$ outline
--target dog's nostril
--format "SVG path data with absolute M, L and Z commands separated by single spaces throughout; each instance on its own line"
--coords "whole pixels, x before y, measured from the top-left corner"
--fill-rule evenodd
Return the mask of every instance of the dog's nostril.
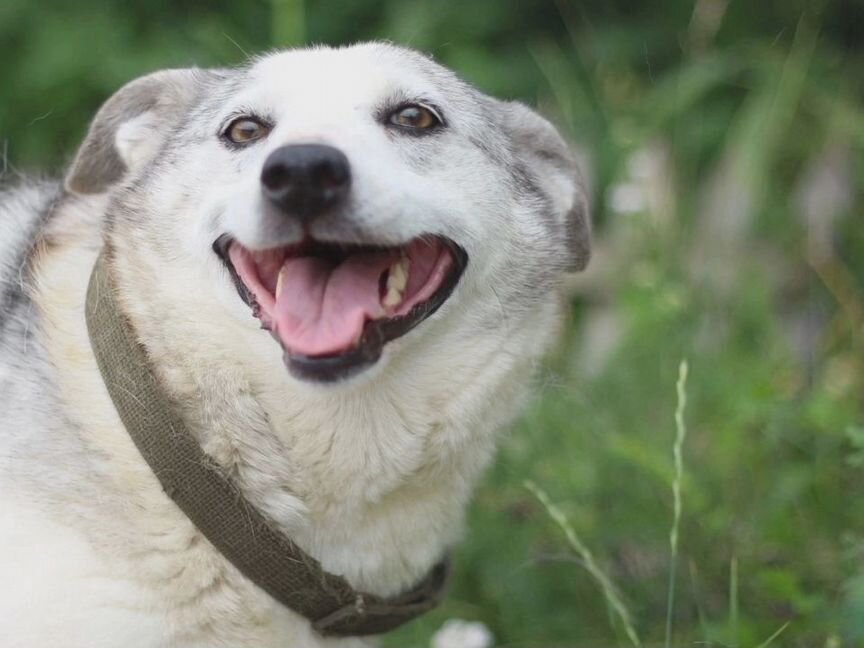
M 262 188 L 265 196 L 288 215 L 303 220 L 307 220 L 330 208 L 335 207 L 347 194 L 351 179 L 348 158 L 339 150 L 330 146 L 314 144 L 284 146 L 272 152 L 265 162 L 261 176 Z
M 336 163 L 332 160 L 324 160 L 313 170 L 313 174 L 319 177 L 322 185 L 332 188 L 340 187 L 346 184 L 349 180 L 348 167 L 339 163 Z
M 290 168 L 281 164 L 275 164 L 270 166 L 266 166 L 262 172 L 262 183 L 269 189 L 275 190 L 280 188 L 291 182 L 292 172 Z

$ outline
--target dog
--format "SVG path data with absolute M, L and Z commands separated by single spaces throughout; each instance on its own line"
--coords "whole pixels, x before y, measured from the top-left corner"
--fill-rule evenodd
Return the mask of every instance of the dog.
M 392 597 L 418 583 L 459 539 L 470 492 L 494 454 L 496 433 L 520 411 L 539 360 L 555 338 L 562 316 L 560 288 L 567 273 L 583 269 L 590 258 L 590 225 L 586 195 L 571 151 L 551 123 L 523 104 L 489 98 L 422 53 L 383 42 L 271 52 L 235 69 L 180 69 L 155 72 L 125 85 L 100 108 L 63 181 L 23 180 L 0 193 L 0 623 L 4 648 L 353 647 L 377 645 L 375 637 L 322 635 L 310 620 L 274 599 L 217 549 L 176 503 L 132 439 L 95 355 L 85 312 L 88 285 L 100 254 L 114 282 L 117 302 L 158 382 L 201 451 L 265 520 L 331 574 L 374 596 Z

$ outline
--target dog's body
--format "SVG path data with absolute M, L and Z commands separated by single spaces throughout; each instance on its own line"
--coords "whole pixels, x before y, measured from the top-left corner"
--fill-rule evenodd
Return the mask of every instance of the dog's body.
M 240 70 L 161 72 L 124 87 L 102 110 L 63 185 L 47 182 L 0 193 L 0 534 L 0 625 L 4 647 L 366 646 L 368 639 L 324 639 L 313 632 L 308 621 L 270 599 L 212 547 L 166 494 L 118 418 L 93 355 L 84 318 L 86 284 L 100 249 L 109 248 L 121 303 L 164 386 L 202 447 L 226 472 L 247 499 L 331 573 L 342 574 L 355 588 L 390 596 L 416 583 L 457 539 L 469 492 L 493 453 L 494 433 L 515 414 L 534 366 L 554 335 L 559 318 L 557 290 L 563 272 L 587 262 L 587 218 L 570 155 L 550 125 L 522 106 L 492 101 L 420 55 L 386 45 L 276 53 Z M 352 170 L 350 205 L 317 220 L 305 231 L 317 240 L 394 246 L 430 234 L 445 236 L 466 250 L 468 264 L 450 299 L 406 336 L 388 342 L 378 359 L 349 378 L 322 385 L 291 376 L 275 343 L 248 313 L 212 244 L 225 233 L 251 250 L 297 242 L 297 225 L 260 201 L 260 162 L 282 144 L 323 140 L 345 151 Z M 385 103 L 431 102 L 446 116 L 430 136 L 375 121 Z M 225 121 L 242 110 L 267 113 L 267 135 L 240 150 L 219 140 Z M 290 364 L 294 339 L 273 325 Z

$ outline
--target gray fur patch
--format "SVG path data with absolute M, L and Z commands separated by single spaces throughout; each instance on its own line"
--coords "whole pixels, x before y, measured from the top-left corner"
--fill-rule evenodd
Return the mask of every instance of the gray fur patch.
M 45 226 L 62 194 L 58 183 L 42 182 L 29 182 L 12 190 L 0 191 L 0 344 L 3 333 L 14 321 L 27 316 L 29 312 L 29 297 L 26 292 L 30 273 L 29 258 L 38 233 Z
M 123 123 L 152 111 L 167 130 L 174 119 L 190 107 L 198 93 L 197 89 L 204 72 L 193 69 L 156 72 L 130 82 L 111 97 L 97 113 L 66 177 L 66 186 L 69 191 L 84 194 L 100 193 L 121 179 L 127 170 L 126 165 L 116 147 L 116 134 Z

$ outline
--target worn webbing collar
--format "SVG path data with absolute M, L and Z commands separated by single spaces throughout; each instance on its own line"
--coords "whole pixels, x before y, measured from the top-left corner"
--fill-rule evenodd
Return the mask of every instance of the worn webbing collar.
M 418 586 L 404 594 L 387 599 L 355 591 L 343 578 L 324 571 L 319 563 L 270 525 L 262 513 L 247 501 L 214 461 L 202 450 L 181 419 L 150 368 L 147 354 L 118 305 L 112 278 L 102 253 L 93 268 L 86 300 L 86 318 L 91 342 L 103 379 L 117 411 L 129 434 L 166 492 L 202 533 L 237 569 L 278 601 L 311 621 L 315 630 L 324 635 L 354 636 L 380 634 L 391 630 L 435 607 L 442 598 L 448 569 L 446 560 L 434 567 Z

